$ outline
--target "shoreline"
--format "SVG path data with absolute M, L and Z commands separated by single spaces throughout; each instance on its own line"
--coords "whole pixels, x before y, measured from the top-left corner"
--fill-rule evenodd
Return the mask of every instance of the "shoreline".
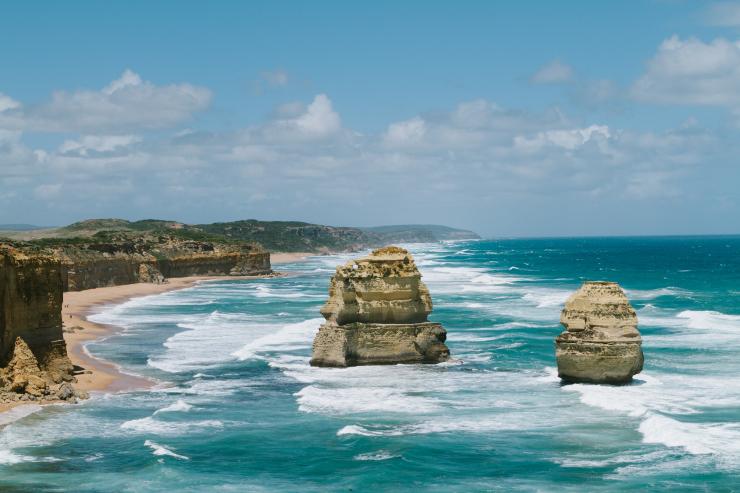
M 237 276 L 199 276 L 172 278 L 165 284 L 138 283 L 67 292 L 63 294 L 62 314 L 64 337 L 69 357 L 75 367 L 77 382 L 73 384 L 75 389 L 87 392 L 116 392 L 149 388 L 158 383 L 148 378 L 127 373 L 116 364 L 91 355 L 86 349 L 86 343 L 103 339 L 123 331 L 122 327 L 89 321 L 87 317 L 106 306 L 124 303 L 130 299 L 189 288 L 203 281 L 218 280 L 249 280 L 271 278 L 271 275 Z M 271 253 L 271 265 L 303 261 L 313 253 L 303 252 Z M 0 413 L 4 413 L 13 409 L 29 405 L 39 406 L 63 403 L 62 401 L 37 402 L 33 401 L 19 401 L 7 404 L 0 404 Z

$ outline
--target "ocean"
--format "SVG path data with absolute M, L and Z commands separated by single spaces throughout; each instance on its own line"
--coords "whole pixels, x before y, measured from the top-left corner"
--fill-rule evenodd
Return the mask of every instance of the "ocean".
M 341 369 L 311 368 L 308 364 L 313 336 L 322 320 L 319 314 L 334 267 L 357 255 L 317 256 L 303 262 L 278 266 L 288 276 L 250 281 L 222 279 L 105 308 L 91 319 L 124 327 L 123 332 L 87 346 L 91 353 L 158 382 L 153 389 L 95 396 L 79 405 L 27 406 L 0 417 L 0 471 L 0 492 L 206 492 L 525 491 L 740 491 L 740 237 L 657 237 L 653 238 L 513 239 L 409 245 L 435 302 L 430 319 L 445 325 L 453 360 L 445 364 L 374 366 Z M 629 386 L 561 385 L 555 368 L 554 338 L 562 329 L 557 322 L 564 300 L 586 280 L 619 281 L 637 311 L 645 356 L 645 369 Z

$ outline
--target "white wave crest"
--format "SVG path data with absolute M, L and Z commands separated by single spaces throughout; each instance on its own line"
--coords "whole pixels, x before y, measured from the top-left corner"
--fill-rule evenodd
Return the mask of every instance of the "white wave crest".
M 360 454 L 354 456 L 354 460 L 363 461 L 381 461 L 400 457 L 400 455 L 391 453 L 391 452 L 384 450 L 380 450 L 375 452 Z
M 259 353 L 270 351 L 289 351 L 311 347 L 312 340 L 314 335 L 323 321 L 323 318 L 316 318 L 297 323 L 285 325 L 275 331 L 256 338 L 243 346 L 238 350 L 231 354 L 240 360 L 244 360 L 257 357 Z
M 167 456 L 175 458 L 181 460 L 189 460 L 189 457 L 175 453 L 175 452 L 150 440 L 147 440 L 143 443 L 152 450 L 152 454 L 156 456 Z
M 123 430 L 144 434 L 169 435 L 179 435 L 191 432 L 212 428 L 223 428 L 223 423 L 218 420 L 207 420 L 187 422 L 170 422 L 160 421 L 152 417 L 137 419 L 124 422 L 120 427 Z
M 434 398 L 410 395 L 400 390 L 391 388 L 324 388 L 311 385 L 305 387 L 295 394 L 299 404 L 299 410 L 306 412 L 316 412 L 330 414 L 366 413 L 375 412 L 419 414 L 429 413 L 439 409 L 439 405 Z
M 155 415 L 162 413 L 171 412 L 188 412 L 193 406 L 180 399 L 178 399 L 175 403 L 155 411 L 154 414 Z

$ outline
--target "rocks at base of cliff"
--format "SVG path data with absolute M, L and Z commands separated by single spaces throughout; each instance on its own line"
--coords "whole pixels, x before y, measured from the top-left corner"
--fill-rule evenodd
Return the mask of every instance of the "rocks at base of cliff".
M 155 266 L 150 264 L 143 263 L 139 265 L 138 279 L 140 283 L 162 284 L 166 282 L 166 280 L 164 276 Z
M 40 363 L 25 341 L 17 336 L 11 359 L 4 368 L 0 368 L 0 403 L 7 403 L 19 401 L 67 401 L 76 402 L 77 398 L 87 398 L 87 393 L 75 391 L 71 383 L 74 379 L 72 375 L 72 365 L 66 355 L 60 353 L 56 356 L 46 355 L 45 362 Z
M 84 393 L 76 394 L 70 383 L 74 381 L 72 362 L 68 357 L 63 336 L 61 309 L 63 302 L 61 268 L 59 260 L 47 255 L 20 251 L 10 246 L 0 246 L 0 402 L 74 400 L 78 397 L 83 397 Z
M 445 344 L 446 331 L 440 324 L 428 322 L 427 317 L 432 309 L 431 298 L 411 255 L 404 249 L 397 247 L 386 247 L 373 251 L 369 256 L 338 267 L 330 283 L 329 298 L 321 311 L 327 322 L 320 327 L 314 340 L 311 365 L 340 367 L 360 365 L 410 363 L 438 363 L 449 359 L 449 350 Z
M 637 315 L 620 286 L 615 282 L 588 281 L 567 300 L 560 319 L 566 330 L 556 338 L 556 355 L 559 375 L 565 382 L 576 382 L 622 384 L 627 383 L 642 370 L 644 358 L 641 347 L 641 338 L 637 328 Z

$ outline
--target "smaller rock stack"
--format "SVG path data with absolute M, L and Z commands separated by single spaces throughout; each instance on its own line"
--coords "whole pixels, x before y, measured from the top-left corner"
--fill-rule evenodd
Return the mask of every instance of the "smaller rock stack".
M 568 382 L 578 382 L 620 384 L 628 383 L 643 368 L 643 355 L 641 347 L 641 337 L 637 329 L 637 317 L 624 292 L 616 282 L 588 281 L 566 301 L 560 320 L 565 329 L 556 339 L 556 354 L 559 377 Z
M 401 247 L 388 246 L 374 251 L 367 257 L 352 261 L 338 268 L 330 283 L 329 298 L 321 311 L 327 322 L 320 327 L 314 341 L 311 365 L 340 367 L 375 364 L 418 363 L 437 363 L 449 359 L 449 351 L 445 343 L 446 331 L 440 324 L 427 321 L 427 317 L 432 309 L 431 298 L 411 255 Z

